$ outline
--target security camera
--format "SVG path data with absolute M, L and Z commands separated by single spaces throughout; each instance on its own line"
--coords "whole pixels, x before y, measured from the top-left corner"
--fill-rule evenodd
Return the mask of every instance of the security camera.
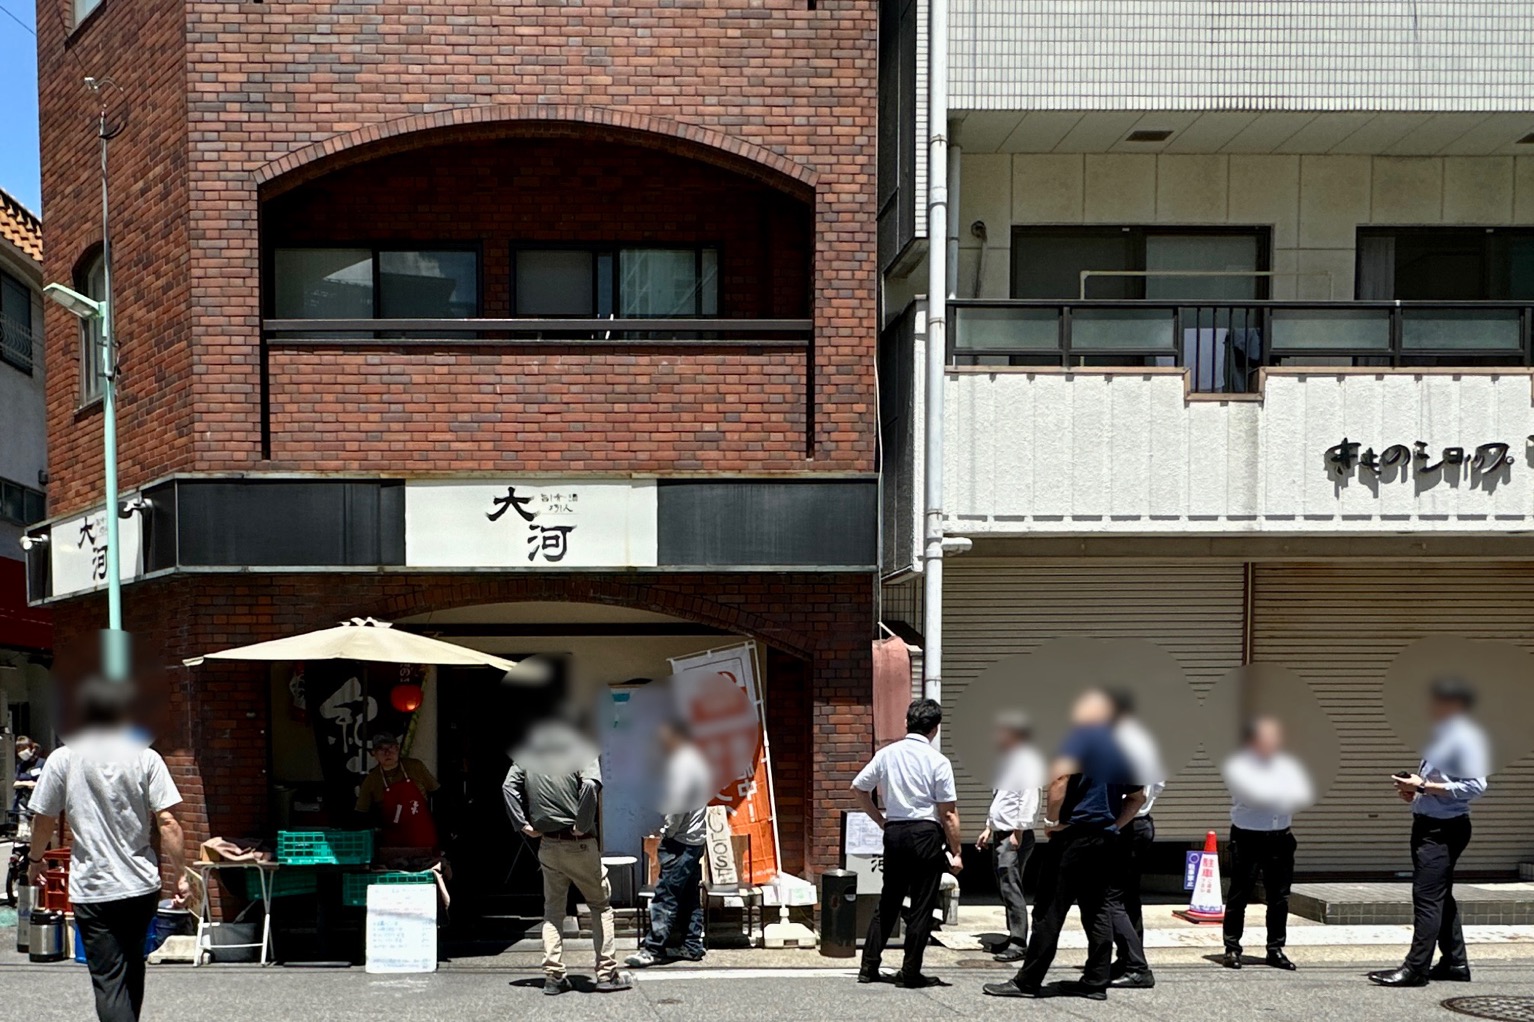
M 40 535 L 36 536 L 24 534 L 19 540 L 19 544 L 23 550 L 29 552 L 36 548 L 46 547 L 50 539 L 45 535 Z
M 153 508 L 153 502 L 139 495 L 120 504 L 119 513 L 119 518 L 129 518 L 135 513 L 145 514 Z

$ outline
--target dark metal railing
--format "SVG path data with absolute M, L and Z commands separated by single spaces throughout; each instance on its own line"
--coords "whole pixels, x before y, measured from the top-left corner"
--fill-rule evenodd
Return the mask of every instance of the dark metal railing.
M 814 325 L 812 319 L 662 318 L 560 318 L 326 319 L 264 319 L 262 326 L 259 359 L 262 458 L 271 458 L 270 359 L 274 351 L 321 348 L 340 350 L 388 348 L 403 352 L 459 349 L 509 349 L 547 347 L 573 347 L 585 350 L 683 348 L 706 351 L 784 349 L 805 351 L 806 449 L 813 456 L 814 418 Z
M 951 365 L 1180 367 L 1188 370 L 1193 391 L 1216 393 L 1254 392 L 1259 369 L 1275 366 L 1473 367 L 1478 366 L 1530 366 L 1534 307 L 1525 304 L 1489 302 L 1357 302 L 1056 301 L 953 301 L 948 357 Z

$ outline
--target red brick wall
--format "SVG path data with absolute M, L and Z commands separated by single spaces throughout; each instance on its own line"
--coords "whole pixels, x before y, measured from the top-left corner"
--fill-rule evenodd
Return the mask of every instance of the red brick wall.
M 731 373 L 708 361 L 608 359 L 640 395 L 653 384 L 665 401 L 701 395 L 677 420 L 693 437 L 679 447 L 682 462 L 733 471 L 871 470 L 874 439 L 872 361 L 875 338 L 875 6 L 843 0 L 720 0 L 707 4 L 625 0 L 596 8 L 472 0 L 449 8 L 388 0 L 362 7 L 314 2 L 170 5 L 166 0 L 108 0 L 66 52 L 50 0 L 38 20 L 50 277 L 59 278 L 93 236 L 93 168 L 82 74 L 111 75 L 129 89 L 134 119 L 119 143 L 118 213 L 123 243 L 118 288 L 128 370 L 123 382 L 125 483 L 139 483 L 168 470 L 258 470 L 259 189 L 270 165 L 332 138 L 336 151 L 390 134 L 400 122 L 455 125 L 431 136 L 434 143 L 534 121 L 576 125 L 588 151 L 645 138 L 662 148 L 795 181 L 813 202 L 814 415 L 785 398 L 759 420 L 731 422 L 720 394 L 748 398 L 763 359 L 742 355 Z M 74 378 L 67 346 L 52 344 L 49 365 L 56 510 L 74 510 L 88 503 L 98 475 L 90 423 L 77 423 L 68 399 Z M 649 470 L 664 460 L 647 451 L 637 459 L 618 439 L 651 429 L 626 401 L 593 424 L 584 465 L 594 471 Z M 325 450 L 288 449 L 283 467 L 370 470 L 385 441 L 360 438 L 350 429 L 316 440 Z M 449 369 L 442 384 L 430 358 L 362 381 L 358 385 L 461 390 L 468 371 Z M 541 351 L 493 364 L 562 374 L 568 387 L 608 384 L 590 378 L 591 363 Z M 472 448 L 451 466 L 461 472 L 500 466 Z M 780 435 L 803 430 L 806 418 L 814 425 L 809 443 L 781 444 Z M 65 336 L 68 320 L 50 312 L 50 337 Z M 767 382 L 803 373 L 791 357 Z M 290 419 L 284 428 L 322 430 L 325 423 Z M 655 378 L 662 368 L 689 382 Z
M 746 634 L 769 645 L 767 698 L 785 862 L 815 872 L 835 865 L 839 844 L 839 808 L 852 808 L 847 793 L 851 777 L 872 752 L 869 621 L 873 595 L 871 578 L 852 575 L 592 575 L 489 577 L 439 575 L 277 575 L 191 576 L 134 584 L 125 589 L 125 619 L 142 660 L 167 666 L 168 714 L 160 746 L 188 803 L 184 820 L 190 853 L 209 835 L 242 836 L 267 830 L 268 672 L 266 665 L 208 662 L 193 670 L 177 666 L 184 657 L 330 625 L 350 615 L 371 614 L 386 619 L 461 606 L 531 600 L 594 602 L 662 612 Z M 62 604 L 57 617 L 58 673 L 66 678 L 83 670 L 105 613 L 99 598 Z
M 111 122 L 122 130 L 111 146 L 110 166 L 116 331 L 121 349 L 120 421 L 122 425 L 121 468 L 127 480 L 147 480 L 186 466 L 192 454 L 192 354 L 188 346 L 190 299 L 187 166 L 187 118 L 183 8 L 170 0 L 106 0 L 64 47 L 72 9 L 69 0 L 40 0 L 37 10 L 46 281 L 73 285 L 77 264 L 102 241 L 97 115 L 98 101 L 81 82 L 85 76 L 109 77 L 122 89 L 105 88 Z M 78 320 L 50 301 L 45 310 L 45 363 L 51 481 L 48 490 L 51 515 L 99 502 L 103 467 L 100 404 L 80 410 Z
M 441 471 L 443 452 L 481 467 L 590 469 L 616 466 L 636 471 L 769 470 L 806 452 L 806 366 L 803 352 L 765 349 L 753 353 L 571 346 L 565 349 L 523 349 L 502 353 L 282 350 L 271 359 L 272 468 L 346 470 L 365 458 L 369 471 Z M 713 245 L 720 254 L 720 316 L 795 319 L 809 315 L 812 223 L 808 205 L 752 179 L 662 151 L 561 138 L 532 137 L 446 145 L 392 154 L 322 176 L 265 203 L 265 253 L 284 245 L 472 244 L 480 253 L 482 315 L 512 316 L 513 245 L 567 243 Z

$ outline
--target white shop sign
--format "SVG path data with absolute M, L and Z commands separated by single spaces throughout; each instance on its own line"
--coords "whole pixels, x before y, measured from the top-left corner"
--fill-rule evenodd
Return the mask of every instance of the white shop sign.
M 516 567 L 533 569 L 646 567 L 657 565 L 657 499 L 655 481 L 511 479 L 406 484 L 406 565 L 414 567 Z
M 99 509 L 90 513 L 54 524 L 50 530 L 48 546 L 51 572 L 51 596 L 61 597 L 90 591 L 105 586 L 107 579 L 107 522 L 105 509 Z M 141 546 L 141 516 L 137 513 L 119 519 L 119 556 L 120 576 L 126 582 L 142 574 Z

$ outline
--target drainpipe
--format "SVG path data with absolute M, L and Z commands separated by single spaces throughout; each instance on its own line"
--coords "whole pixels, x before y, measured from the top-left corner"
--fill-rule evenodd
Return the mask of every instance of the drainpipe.
M 925 410 L 923 692 L 927 698 L 941 701 L 942 646 L 943 510 L 943 439 L 947 298 L 949 292 L 948 253 L 948 136 L 948 0 L 929 0 L 928 61 L 928 214 L 927 219 L 928 261 Z
M 948 153 L 947 157 L 949 210 L 946 253 L 947 299 L 951 301 L 958 297 L 959 283 L 959 247 L 960 243 L 959 224 L 962 201 L 962 117 L 955 117 L 948 122 Z

